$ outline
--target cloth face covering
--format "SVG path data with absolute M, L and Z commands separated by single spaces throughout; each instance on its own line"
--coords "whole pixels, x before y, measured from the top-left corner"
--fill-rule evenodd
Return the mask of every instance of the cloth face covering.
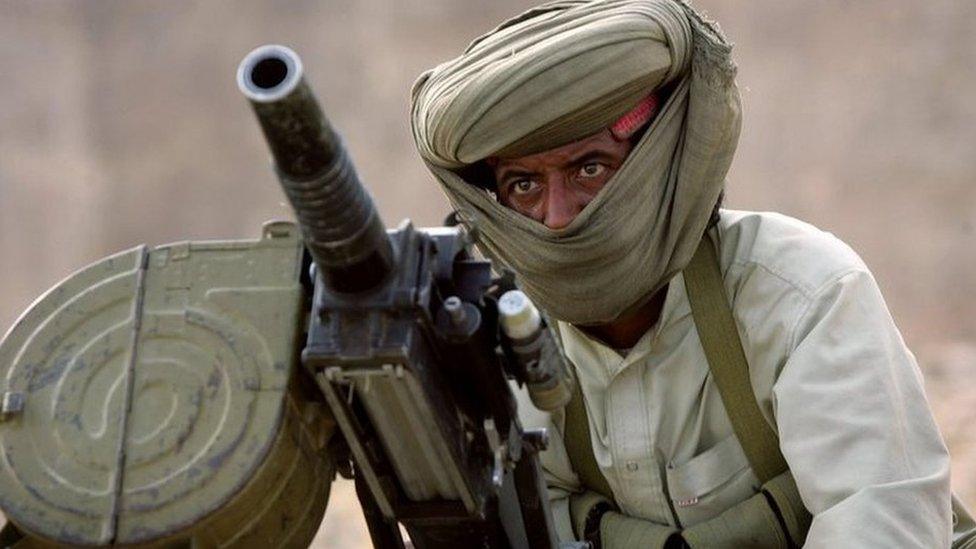
M 523 291 L 553 318 L 580 325 L 607 323 L 643 304 L 690 261 L 721 191 L 738 140 L 741 110 L 730 46 L 717 28 L 679 0 L 636 0 L 596 1 L 562 0 L 543 5 L 506 22 L 470 45 L 463 55 L 423 74 L 413 88 L 412 125 L 419 152 L 465 223 L 477 229 L 479 248 L 491 259 L 514 270 Z M 493 156 L 522 156 L 551 149 L 602 131 L 654 90 L 666 90 L 666 103 L 616 174 L 569 225 L 556 231 L 504 207 L 482 189 L 462 179 L 460 169 Z

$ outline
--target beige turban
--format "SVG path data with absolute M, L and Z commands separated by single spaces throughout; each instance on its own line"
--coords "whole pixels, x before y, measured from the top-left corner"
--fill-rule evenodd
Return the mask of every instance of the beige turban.
M 729 44 L 714 25 L 706 21 L 680 0 L 561 0 L 540 6 L 506 22 L 475 42 L 459 57 L 421 75 L 413 90 L 412 126 L 418 150 L 466 224 L 476 227 L 481 250 L 490 258 L 516 271 L 519 284 L 534 302 L 555 318 L 577 324 L 607 323 L 647 300 L 690 261 L 718 198 L 736 146 L 740 127 L 740 105 Z M 664 107 L 611 180 L 569 225 L 556 231 L 504 207 L 479 188 L 462 179 L 459 169 L 492 156 L 523 156 L 560 146 L 602 131 L 655 89 L 667 92 Z

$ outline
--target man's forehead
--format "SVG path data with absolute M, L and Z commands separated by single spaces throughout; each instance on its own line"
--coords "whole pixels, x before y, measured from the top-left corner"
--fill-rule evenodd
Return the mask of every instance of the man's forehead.
M 604 147 L 629 140 L 635 133 L 646 125 L 657 113 L 659 105 L 657 94 L 651 93 L 606 129 L 593 135 L 552 149 L 517 157 L 492 157 L 487 159 L 488 164 L 493 167 L 517 164 L 533 164 L 541 162 L 549 164 L 561 161 L 571 161 L 576 157 L 586 153 L 588 149 L 595 148 L 600 149 Z
M 518 157 L 496 157 L 488 159 L 488 163 L 497 170 L 514 167 L 528 167 L 558 165 L 572 162 L 592 152 L 599 152 L 614 153 L 626 148 L 625 144 L 614 138 L 608 128 L 596 134 L 549 150 Z

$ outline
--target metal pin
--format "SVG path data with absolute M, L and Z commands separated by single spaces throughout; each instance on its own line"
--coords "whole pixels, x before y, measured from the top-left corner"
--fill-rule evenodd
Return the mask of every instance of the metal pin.
M 23 392 L 4 392 L 0 401 L 0 414 L 4 419 L 8 416 L 16 415 L 23 412 L 25 405 L 25 397 Z
M 451 296 L 444 300 L 444 308 L 450 317 L 451 321 L 454 326 L 463 326 L 466 321 L 466 312 L 462 301 L 456 296 Z
M 483 424 L 489 447 L 493 454 L 492 475 L 491 474 L 492 482 L 496 487 L 501 487 L 503 483 L 503 478 L 505 462 L 505 458 L 507 451 L 507 444 L 501 441 L 501 436 L 497 429 L 493 418 L 486 418 Z

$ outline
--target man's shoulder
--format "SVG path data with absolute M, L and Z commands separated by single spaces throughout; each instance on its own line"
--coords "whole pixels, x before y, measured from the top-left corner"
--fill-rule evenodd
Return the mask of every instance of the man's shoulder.
M 736 272 L 741 276 L 750 277 L 760 271 L 766 277 L 774 277 L 809 298 L 828 285 L 849 273 L 868 270 L 862 260 L 848 245 L 832 234 L 807 223 L 779 213 L 723 210 L 718 227 L 720 235 L 720 260 L 723 270 L 734 276 Z

